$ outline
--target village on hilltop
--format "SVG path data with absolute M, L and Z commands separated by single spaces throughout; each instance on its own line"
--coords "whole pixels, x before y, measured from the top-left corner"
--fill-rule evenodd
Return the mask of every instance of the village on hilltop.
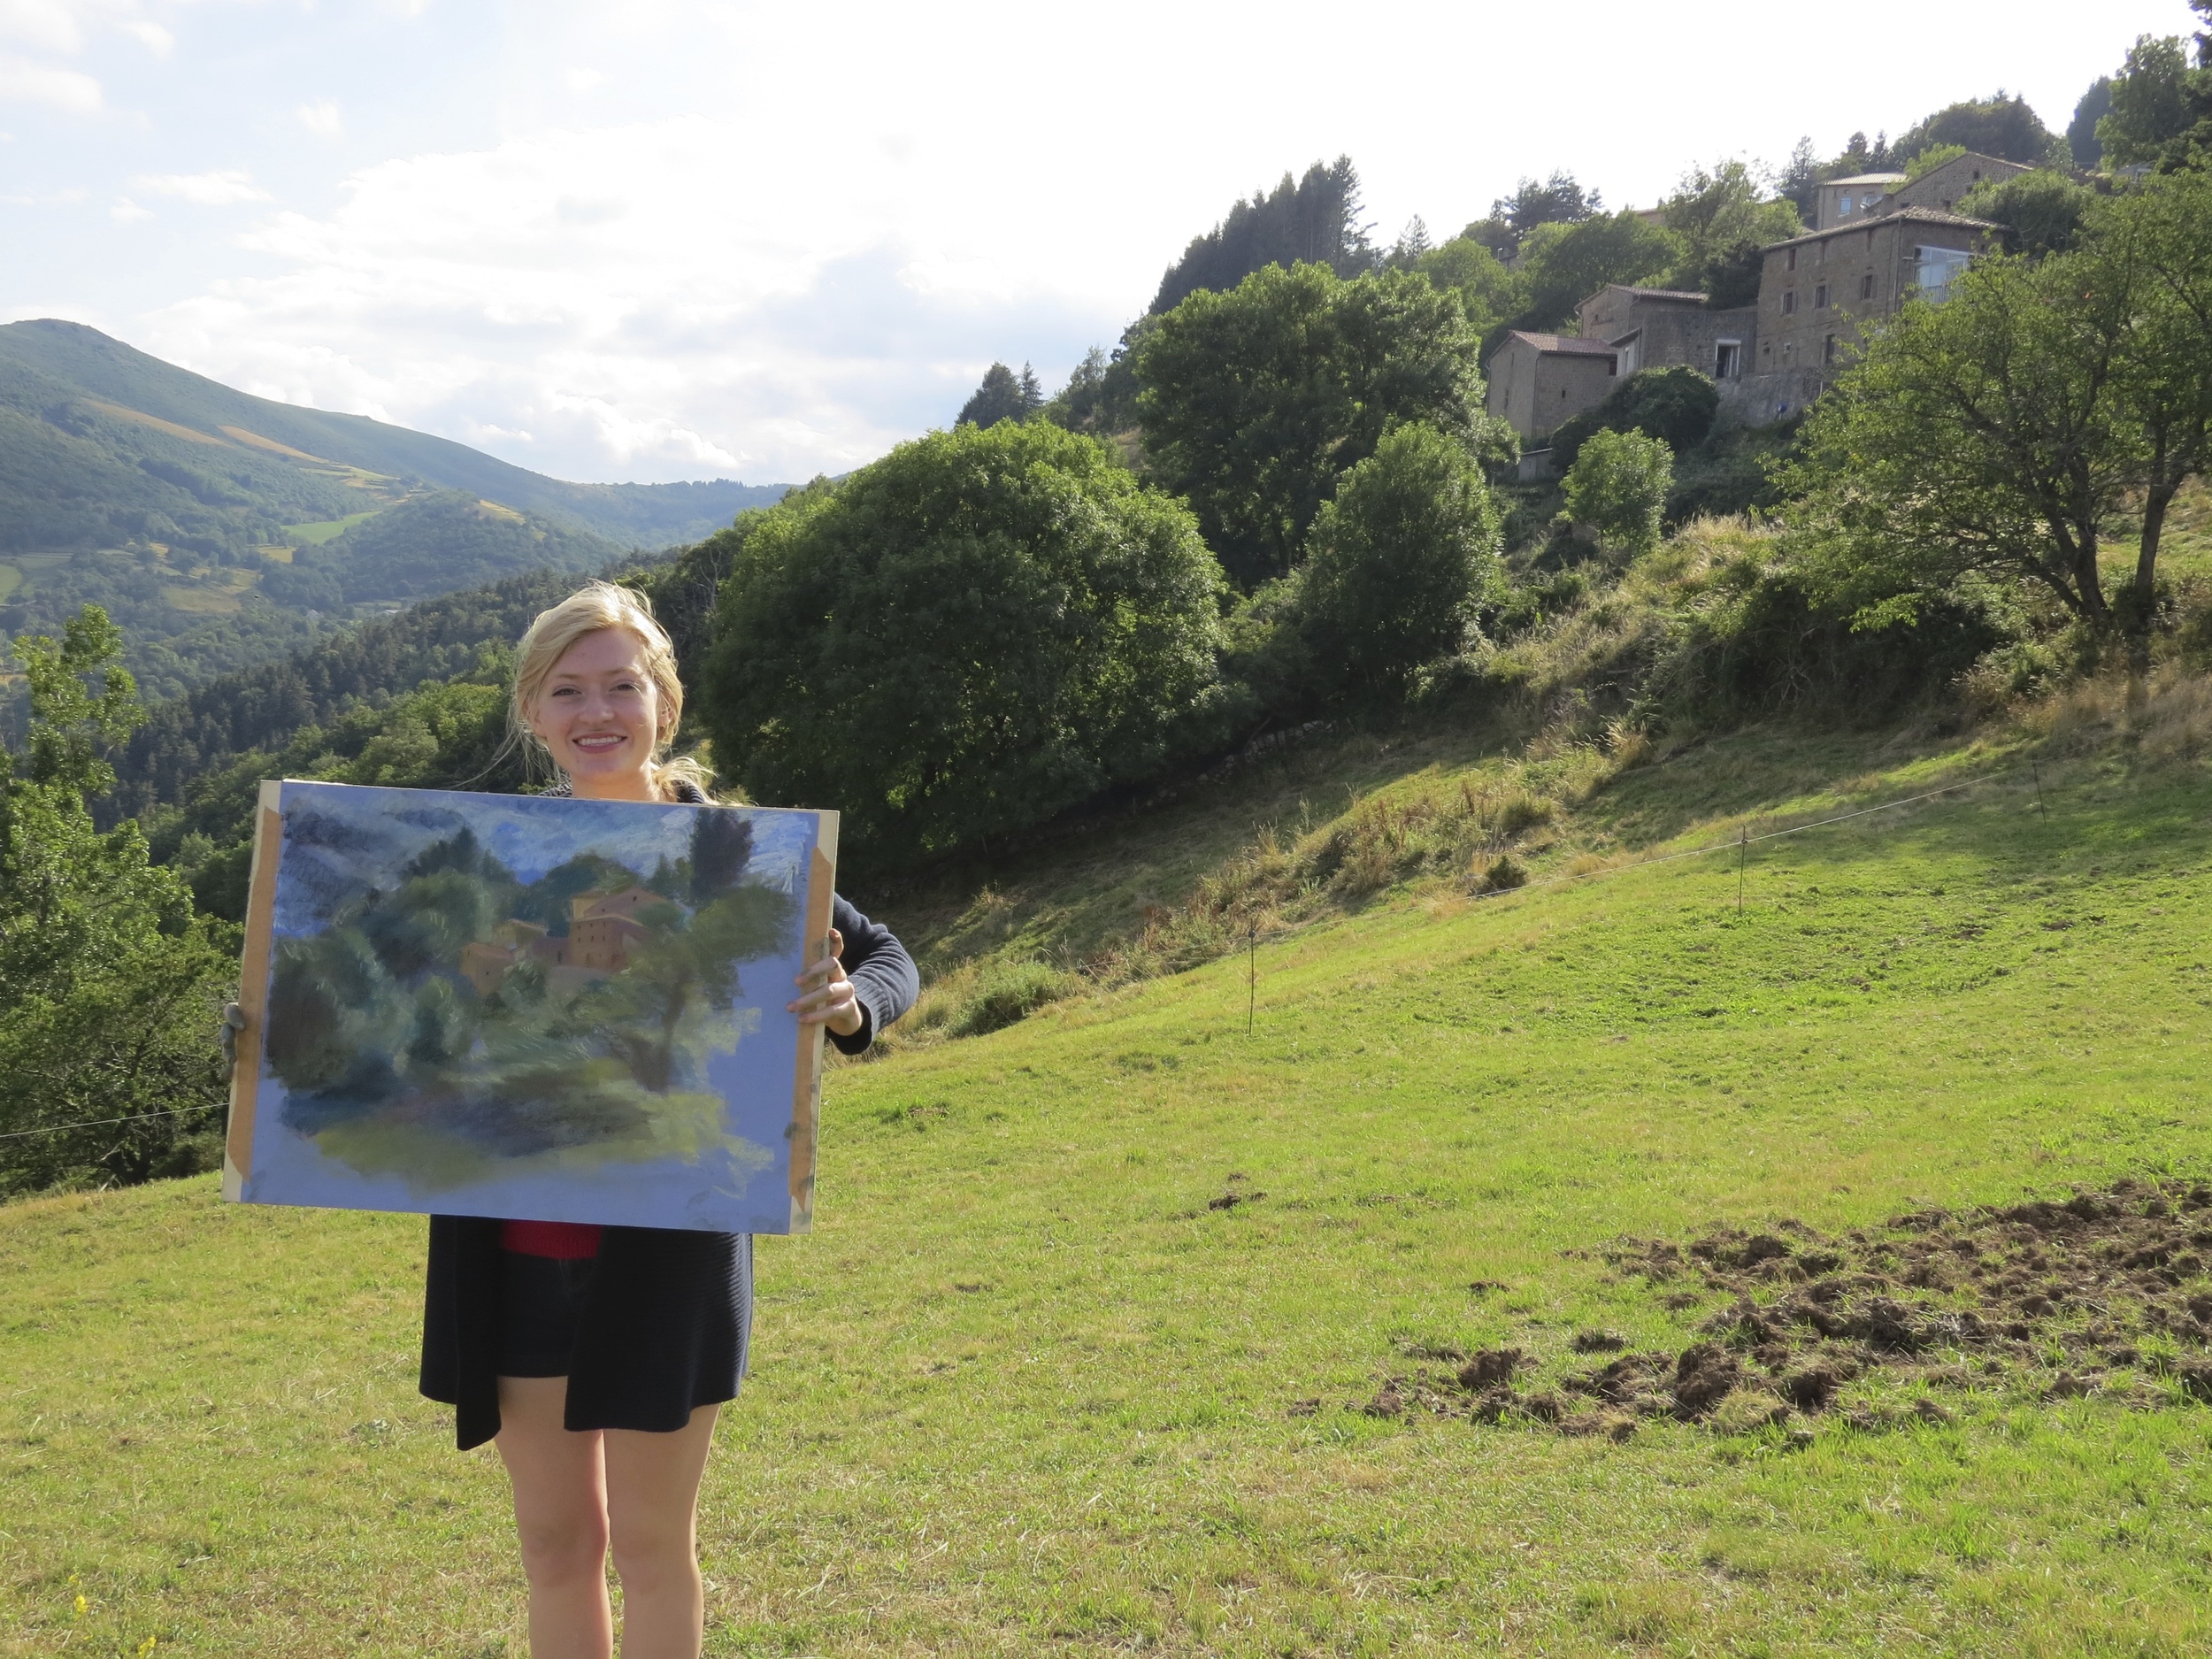
M 1581 303 L 1576 335 L 1512 331 L 1487 362 L 1489 412 L 1509 422 L 1531 447 L 1524 456 L 1524 477 L 1547 476 L 1548 454 L 1533 442 L 1602 400 L 1620 378 L 1653 366 L 1687 365 L 1712 377 L 1720 391 L 1722 410 L 1747 426 L 1765 426 L 1806 409 L 1848 360 L 1866 327 L 1893 315 L 1913 295 L 1938 300 L 1997 227 L 1952 211 L 1977 186 L 2030 171 L 2022 164 L 1970 151 L 1952 157 L 1915 179 L 1902 173 L 1866 173 L 1827 180 L 1819 187 L 1812 230 L 1764 249 L 1758 296 L 1754 304 L 1715 310 L 1702 293 L 1609 284 Z

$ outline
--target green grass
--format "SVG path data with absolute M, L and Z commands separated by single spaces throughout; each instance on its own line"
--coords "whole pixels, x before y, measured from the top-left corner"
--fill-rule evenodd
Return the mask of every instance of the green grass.
M 320 545 L 333 540 L 355 526 L 374 516 L 381 509 L 370 509 L 335 519 L 284 526 L 284 533 L 301 545 Z
M 1379 895 L 1260 948 L 1253 1034 L 1242 957 L 1064 1002 L 997 1033 L 838 1069 L 827 1087 L 816 1236 L 762 1241 L 756 1372 L 720 1428 L 703 1512 L 712 1653 L 2188 1653 L 2212 1638 L 2212 1411 L 1970 1393 L 1955 1424 L 1864 1434 L 1824 1417 L 1812 1445 L 1655 1423 L 1624 1444 L 1355 1409 L 1418 1348 L 1515 1342 L 1556 1367 L 1574 1330 L 1602 1324 L 1654 1348 L 1687 1342 L 1694 1325 L 1582 1252 L 1604 1239 L 1796 1217 L 1824 1230 L 2145 1171 L 2212 1171 L 2212 824 L 2199 687 L 2126 718 L 2089 700 L 2024 734 L 1947 744 L 1750 733 L 1615 778 L 1534 861 L 1542 884 L 1486 901 L 1440 877 Z M 495 1460 L 451 1452 L 449 1417 L 412 1391 L 423 1225 L 416 1218 L 224 1208 L 203 1179 L 0 1210 L 0 1655 L 212 1653 L 518 1655 L 520 1591 Z M 1742 878 L 1727 855 L 1563 877 L 1578 844 L 1647 851 L 1730 837 L 1743 812 L 1780 824 L 1974 778 L 1970 791 L 1755 847 Z M 1187 800 L 1143 833 L 1220 820 L 1210 844 L 1228 851 L 1299 782 L 1287 775 Z M 1064 887 L 1031 869 L 1027 917 L 1116 886 L 1101 841 L 1074 848 Z M 1439 761 L 1416 743 L 1371 758 L 1371 784 L 1410 791 Z M 2035 741 L 2047 814 L 2016 761 Z M 1210 1210 L 1231 1185 L 1264 1199 Z
M 25 579 L 23 571 L 14 565 L 0 563 L 0 599 L 5 598 L 21 586 Z

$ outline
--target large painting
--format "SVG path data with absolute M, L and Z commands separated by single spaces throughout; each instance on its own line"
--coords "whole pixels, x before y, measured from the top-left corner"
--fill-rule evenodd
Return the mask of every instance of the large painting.
M 391 789 L 287 780 L 261 786 L 241 994 L 247 1020 L 234 1078 L 224 1191 L 242 1202 L 763 1233 L 803 1232 L 810 1222 L 821 1035 L 785 1010 L 804 963 L 819 958 L 829 926 L 838 820 L 834 813 Z

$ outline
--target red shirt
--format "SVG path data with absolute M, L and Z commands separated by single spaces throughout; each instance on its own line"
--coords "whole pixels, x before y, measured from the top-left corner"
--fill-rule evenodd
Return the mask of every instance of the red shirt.
M 557 1260 L 591 1259 L 598 1254 L 602 1230 L 599 1225 L 533 1221 L 505 1220 L 501 1223 L 499 1247 L 511 1252 Z

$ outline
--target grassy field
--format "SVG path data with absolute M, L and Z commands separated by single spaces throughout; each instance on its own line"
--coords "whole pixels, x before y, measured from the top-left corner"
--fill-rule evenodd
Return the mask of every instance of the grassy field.
M 1444 868 L 1314 912 L 1244 956 L 1068 1000 L 997 1033 L 838 1069 L 827 1091 L 816 1235 L 763 1241 L 755 1374 L 722 1423 L 703 1506 L 711 1653 L 1872 1653 L 2185 1654 L 2212 1640 L 2212 1417 L 2146 1363 L 2087 1397 L 2052 1399 L 2032 1369 L 1953 1385 L 1943 1421 L 1855 1429 L 1842 1410 L 1928 1396 L 1924 1368 L 1870 1373 L 1809 1435 L 1647 1420 L 1624 1441 L 1363 1406 L 1439 1355 L 1514 1344 L 1555 1376 L 1577 1332 L 1605 1326 L 1637 1347 L 1681 1348 L 1709 1312 L 1609 1271 L 1597 1247 L 1624 1233 L 1684 1239 L 1712 1225 L 1864 1227 L 1915 1205 L 2009 1202 L 2145 1172 L 2212 1173 L 2212 810 L 2204 687 L 2178 681 L 2142 707 L 2088 695 L 2029 726 L 1978 741 L 1748 733 L 1619 773 L 1521 845 L 1536 882 L 1486 898 Z M 227 1209 L 198 1180 L 0 1209 L 0 1654 L 518 1655 L 520 1590 L 495 1459 L 451 1451 L 449 1418 L 412 1389 L 423 1225 L 415 1218 Z M 1042 855 L 986 903 L 941 895 L 913 918 L 941 957 L 1105 938 L 1111 915 L 1171 906 L 1271 823 L 1311 840 L 1340 810 L 1288 764 L 1220 785 L 1115 833 Z M 1403 800 L 1498 764 L 1447 733 L 1368 750 L 1356 791 Z M 1635 863 L 1958 784 L 1946 796 L 1712 856 Z
M 344 516 L 337 519 L 284 526 L 284 533 L 301 545 L 319 545 L 333 540 L 355 526 L 374 516 L 380 509 L 373 509 Z

